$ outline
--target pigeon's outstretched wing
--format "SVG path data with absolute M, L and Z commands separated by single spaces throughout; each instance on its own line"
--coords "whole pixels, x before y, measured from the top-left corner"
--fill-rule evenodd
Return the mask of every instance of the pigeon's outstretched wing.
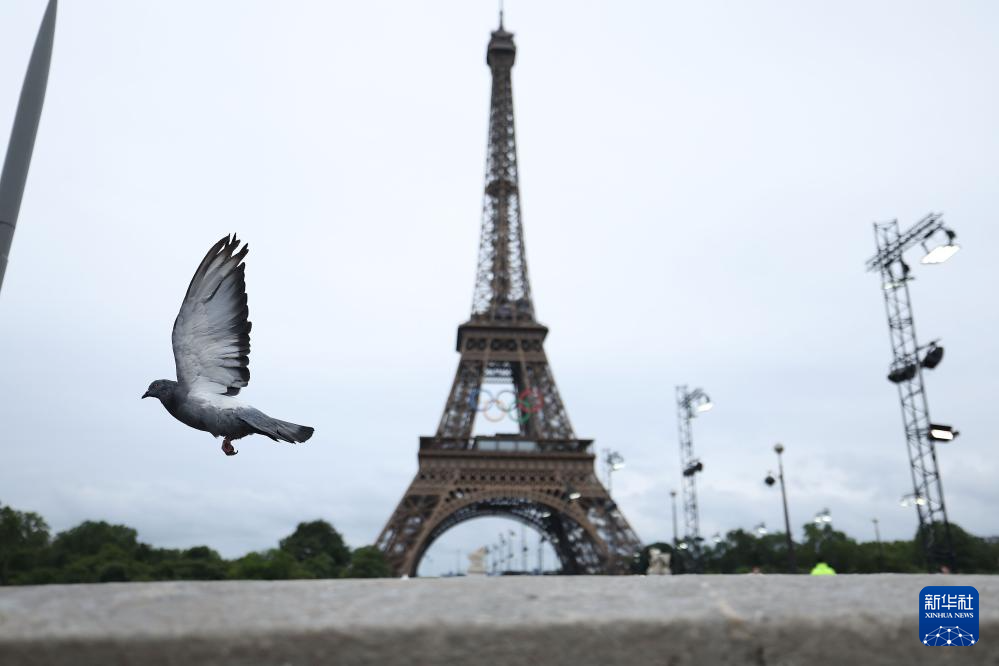
M 207 254 L 194 274 L 174 325 L 172 339 L 178 382 L 190 389 L 235 396 L 249 382 L 248 356 L 250 349 L 248 311 L 244 276 L 245 264 L 241 263 L 248 251 L 248 245 L 236 252 L 240 242 L 234 234 L 218 241 Z

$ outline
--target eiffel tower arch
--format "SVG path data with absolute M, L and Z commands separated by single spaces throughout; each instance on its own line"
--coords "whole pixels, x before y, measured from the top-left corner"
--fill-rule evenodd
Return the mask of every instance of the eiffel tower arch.
M 461 359 L 435 436 L 420 438 L 419 471 L 376 541 L 396 575 L 415 575 L 424 553 L 444 532 L 465 521 L 486 516 L 504 516 L 529 525 L 544 535 L 553 547 L 565 574 L 626 573 L 641 543 L 595 473 L 592 441 L 575 436 L 543 347 L 549 329 L 535 320 L 524 247 L 512 97 L 511 73 L 516 53 L 513 34 L 503 28 L 502 15 L 499 28 L 491 34 L 486 60 L 492 75 L 492 84 L 485 188 L 479 252 L 471 318 L 458 327 L 457 348 Z M 496 408 L 516 426 L 516 432 L 473 436 L 473 425 L 485 409 Z M 488 387 L 499 384 L 513 388 L 496 392 Z

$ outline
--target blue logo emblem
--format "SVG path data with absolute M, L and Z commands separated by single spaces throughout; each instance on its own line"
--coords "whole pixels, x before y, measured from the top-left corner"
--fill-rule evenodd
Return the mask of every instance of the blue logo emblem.
M 919 592 L 919 639 L 926 646 L 972 646 L 979 641 L 979 593 L 973 586 L 926 586 Z

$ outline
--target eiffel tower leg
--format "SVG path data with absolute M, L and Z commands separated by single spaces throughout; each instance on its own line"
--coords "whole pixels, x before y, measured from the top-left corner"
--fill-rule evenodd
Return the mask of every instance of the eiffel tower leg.
M 598 530 L 606 547 L 606 559 L 604 563 L 605 572 L 609 574 L 627 574 L 631 572 L 631 567 L 635 557 L 641 550 L 642 544 L 609 496 L 592 513 L 594 521 L 600 526 Z
M 566 411 L 556 386 L 550 366 L 546 360 L 542 362 L 530 362 L 525 364 L 526 383 L 533 391 L 537 391 L 540 395 L 540 409 L 532 423 L 536 424 L 538 436 L 544 439 L 560 439 L 565 440 L 574 438 L 574 433 Z
M 471 438 L 477 406 L 478 396 L 484 373 L 484 362 L 464 359 L 460 363 L 437 432 L 437 438 L 444 440 L 460 440 L 466 443 Z
M 395 576 L 415 575 L 417 546 L 425 536 L 429 519 L 440 501 L 440 497 L 434 493 L 421 493 L 419 475 L 411 485 L 393 513 L 376 542 L 377 547 L 384 553 L 387 563 Z

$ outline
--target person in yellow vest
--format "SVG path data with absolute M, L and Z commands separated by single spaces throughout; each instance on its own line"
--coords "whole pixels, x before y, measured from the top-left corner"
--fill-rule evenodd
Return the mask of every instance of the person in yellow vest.
M 827 563 L 819 561 L 814 567 L 811 571 L 811 575 L 836 575 L 836 571 L 830 566 Z

